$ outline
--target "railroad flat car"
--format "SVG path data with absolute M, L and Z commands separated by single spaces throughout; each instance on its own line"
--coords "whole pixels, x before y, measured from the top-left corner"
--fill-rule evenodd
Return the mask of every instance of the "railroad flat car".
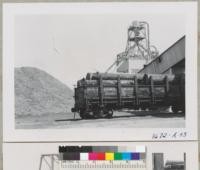
M 162 107 L 172 107 L 173 112 L 178 112 L 185 113 L 185 75 L 183 74 L 174 75 L 154 74 L 125 74 L 95 73 L 88 73 L 85 78 L 82 79 L 77 82 L 77 86 L 75 89 L 75 104 L 73 109 L 72 107 L 72 112 L 79 112 L 81 118 L 85 119 L 90 118 L 103 118 L 101 117 L 111 118 L 113 115 L 113 111 L 118 110 L 124 109 L 145 110 L 154 110 L 158 109 Z

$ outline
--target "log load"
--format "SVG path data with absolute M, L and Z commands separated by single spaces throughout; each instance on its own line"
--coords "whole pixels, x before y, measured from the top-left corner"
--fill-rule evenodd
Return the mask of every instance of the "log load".
M 154 74 L 125 74 L 95 73 L 88 73 L 85 78 L 82 79 L 77 82 L 77 86 L 75 89 L 75 105 L 72 111 L 74 112 L 78 112 L 82 118 L 112 117 L 114 110 L 125 109 L 141 109 L 143 110 L 150 109 L 148 110 L 164 107 L 172 106 L 173 111 L 177 112 L 181 111 L 183 113 L 185 109 L 185 74 L 176 75 Z

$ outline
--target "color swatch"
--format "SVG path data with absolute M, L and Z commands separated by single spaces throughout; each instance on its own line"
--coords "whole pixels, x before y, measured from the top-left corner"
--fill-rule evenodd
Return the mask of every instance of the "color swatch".
M 133 151 L 125 151 L 128 150 L 123 147 L 124 151 L 121 150 L 122 147 L 112 146 L 85 146 L 81 147 L 77 146 L 61 146 L 60 148 L 59 146 L 60 160 L 72 160 L 93 161 L 98 160 L 113 161 L 122 160 L 126 161 L 133 160 L 142 160 L 146 159 L 146 150 L 144 146 L 143 147 L 141 146 L 133 148 L 132 147 Z

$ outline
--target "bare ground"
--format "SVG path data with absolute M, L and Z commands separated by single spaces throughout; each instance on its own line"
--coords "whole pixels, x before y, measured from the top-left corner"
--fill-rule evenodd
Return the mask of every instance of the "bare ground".
M 176 114 L 170 112 L 141 111 L 134 111 L 130 112 L 122 111 L 117 111 L 119 112 L 114 112 L 113 118 L 111 119 L 96 119 L 84 120 L 80 119 L 79 115 L 77 113 L 75 116 L 75 120 L 74 118 L 74 114 L 70 112 L 66 113 L 50 113 L 38 116 L 32 116 L 28 115 L 24 116 L 16 117 L 16 129 L 52 129 L 67 128 L 94 127 L 98 128 L 99 127 L 115 128 L 120 127 L 135 128 L 181 128 L 185 127 L 185 120 L 184 116 L 180 113 Z

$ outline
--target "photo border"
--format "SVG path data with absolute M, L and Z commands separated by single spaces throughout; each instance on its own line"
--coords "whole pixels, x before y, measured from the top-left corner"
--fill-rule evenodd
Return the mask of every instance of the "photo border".
M 10 141 L 16 142 L 19 141 L 149 141 L 186 140 L 198 140 L 197 121 L 198 121 L 197 102 L 197 2 L 134 2 L 124 3 L 120 2 L 114 3 L 111 2 L 107 3 L 96 2 L 98 3 L 37 3 L 31 3 L 27 4 L 23 3 L 13 4 L 15 3 L 3 4 L 3 142 Z M 162 13 L 168 11 L 171 13 L 184 13 L 186 16 L 186 119 L 186 128 L 128 128 L 112 129 L 114 128 L 106 129 L 84 129 L 74 128 L 61 130 L 49 129 L 45 129 L 23 130 L 15 129 L 14 112 L 14 41 L 12 41 L 14 37 L 14 15 L 31 14 L 50 14 L 58 14 L 62 12 L 62 14 L 82 12 L 89 14 L 98 13 L 111 13 L 115 12 L 122 13 L 122 12 L 127 13 L 134 9 L 134 12 L 141 13 L 141 6 L 142 10 L 154 13 Z M 152 139 L 153 133 L 160 134 L 165 133 L 172 134 L 176 132 L 181 133 L 187 133 L 187 137 L 179 137 L 175 139 L 171 138 Z

